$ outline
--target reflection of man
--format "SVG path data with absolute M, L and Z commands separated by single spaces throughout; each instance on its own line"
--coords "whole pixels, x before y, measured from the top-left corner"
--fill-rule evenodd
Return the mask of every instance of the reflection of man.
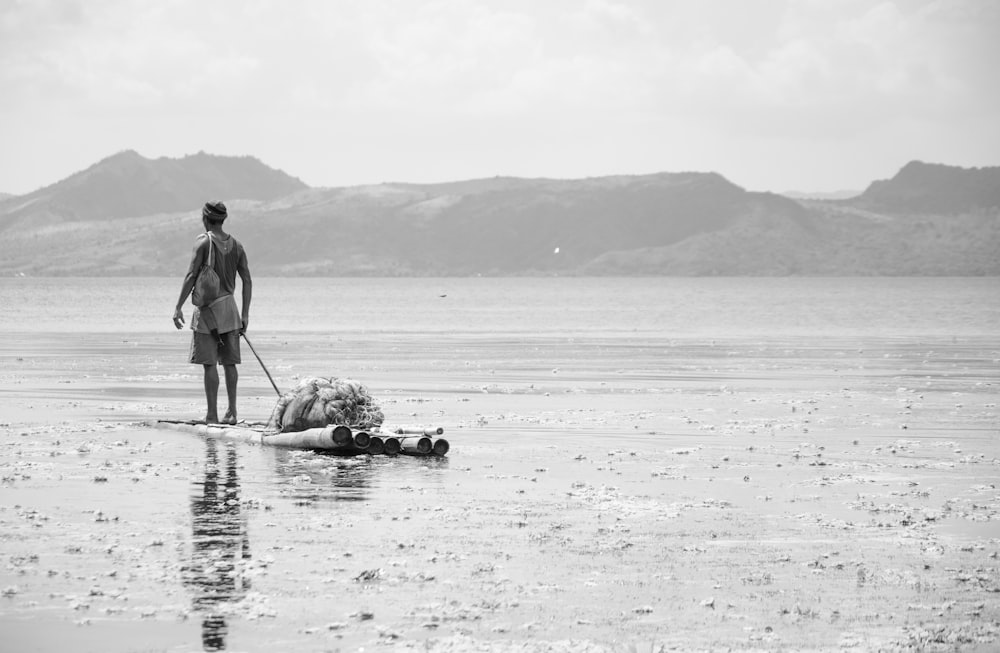
M 193 546 L 190 564 L 183 568 L 185 582 L 193 592 L 193 606 L 195 611 L 203 614 L 202 629 L 204 651 L 220 651 L 225 649 L 227 626 L 222 610 L 223 604 L 237 601 L 243 598 L 250 585 L 242 573 L 243 564 L 250 556 L 246 519 L 241 512 L 236 450 L 232 443 L 227 444 L 225 466 L 219 464 L 216 441 L 208 437 L 206 441 L 206 459 L 203 479 L 194 485 L 191 501 L 193 532 Z
M 202 220 L 205 232 L 196 242 L 187 274 L 183 282 L 173 319 L 176 328 L 180 329 L 184 323 L 182 307 L 193 288 L 202 266 L 212 257 L 212 266 L 219 278 L 221 295 L 209 305 L 195 310 L 191 318 L 192 338 L 190 363 L 204 365 L 204 385 L 207 403 L 206 423 L 219 423 L 217 401 L 219 381 L 217 365 L 221 363 L 224 368 L 228 406 L 223 422 L 234 425 L 237 420 L 237 365 L 241 363 L 239 335 L 247 330 L 252 292 L 252 282 L 246 255 L 242 245 L 222 228 L 228 214 L 226 206 L 221 202 L 208 202 L 202 210 Z M 237 274 L 242 282 L 242 311 L 238 310 L 234 296 Z

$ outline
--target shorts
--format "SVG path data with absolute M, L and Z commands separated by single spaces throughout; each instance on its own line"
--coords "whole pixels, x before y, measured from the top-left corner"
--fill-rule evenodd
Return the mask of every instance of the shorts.
M 235 330 L 220 335 L 225 347 L 219 347 L 216 338 L 209 333 L 193 332 L 189 361 L 193 364 L 212 365 L 220 364 L 225 365 L 235 365 L 241 363 L 240 341 L 239 331 Z

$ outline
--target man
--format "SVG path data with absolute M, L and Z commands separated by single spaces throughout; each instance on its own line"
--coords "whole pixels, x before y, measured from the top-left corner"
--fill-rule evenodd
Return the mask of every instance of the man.
M 223 364 L 228 398 L 228 408 L 221 423 L 233 424 L 237 422 L 236 404 L 238 375 L 237 366 L 241 361 L 239 336 L 247 329 L 252 291 L 252 282 L 245 251 L 240 243 L 221 228 L 227 216 L 227 207 L 221 202 L 209 202 L 203 207 L 202 220 L 206 233 L 200 236 L 195 244 L 188 272 L 183 282 L 173 319 L 176 328 L 181 329 L 184 323 L 182 307 L 193 288 L 200 270 L 209 259 L 210 248 L 214 249 L 212 266 L 218 275 L 222 294 L 207 307 L 195 308 L 190 322 L 193 333 L 189 363 L 204 365 L 204 386 L 207 403 L 206 423 L 220 423 L 217 412 L 217 401 L 219 381 L 217 365 Z M 238 311 L 234 296 L 237 273 L 242 283 L 242 312 Z

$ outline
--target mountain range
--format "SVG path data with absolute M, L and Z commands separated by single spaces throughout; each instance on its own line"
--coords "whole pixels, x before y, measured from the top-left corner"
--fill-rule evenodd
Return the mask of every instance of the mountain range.
M 0 275 L 114 275 L 179 276 L 185 273 L 194 239 L 201 231 L 200 208 L 206 200 L 226 200 L 231 216 L 225 225 L 246 246 L 254 275 L 325 276 L 624 275 L 1000 275 L 1000 167 L 967 168 L 911 161 L 890 179 L 875 181 L 854 198 L 820 199 L 748 191 L 713 172 L 684 172 L 565 180 L 500 177 L 433 184 L 390 183 L 340 188 L 315 188 L 252 157 L 227 157 L 200 153 L 178 159 L 148 159 L 130 150 L 107 158 L 70 177 L 26 195 L 0 197 Z

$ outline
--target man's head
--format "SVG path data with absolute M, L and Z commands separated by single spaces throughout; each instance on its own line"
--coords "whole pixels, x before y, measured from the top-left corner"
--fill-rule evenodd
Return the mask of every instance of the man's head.
M 227 217 L 227 209 L 225 205 L 221 200 L 214 202 L 208 202 L 204 205 L 202 213 L 204 220 L 211 225 L 218 226 L 222 224 Z

